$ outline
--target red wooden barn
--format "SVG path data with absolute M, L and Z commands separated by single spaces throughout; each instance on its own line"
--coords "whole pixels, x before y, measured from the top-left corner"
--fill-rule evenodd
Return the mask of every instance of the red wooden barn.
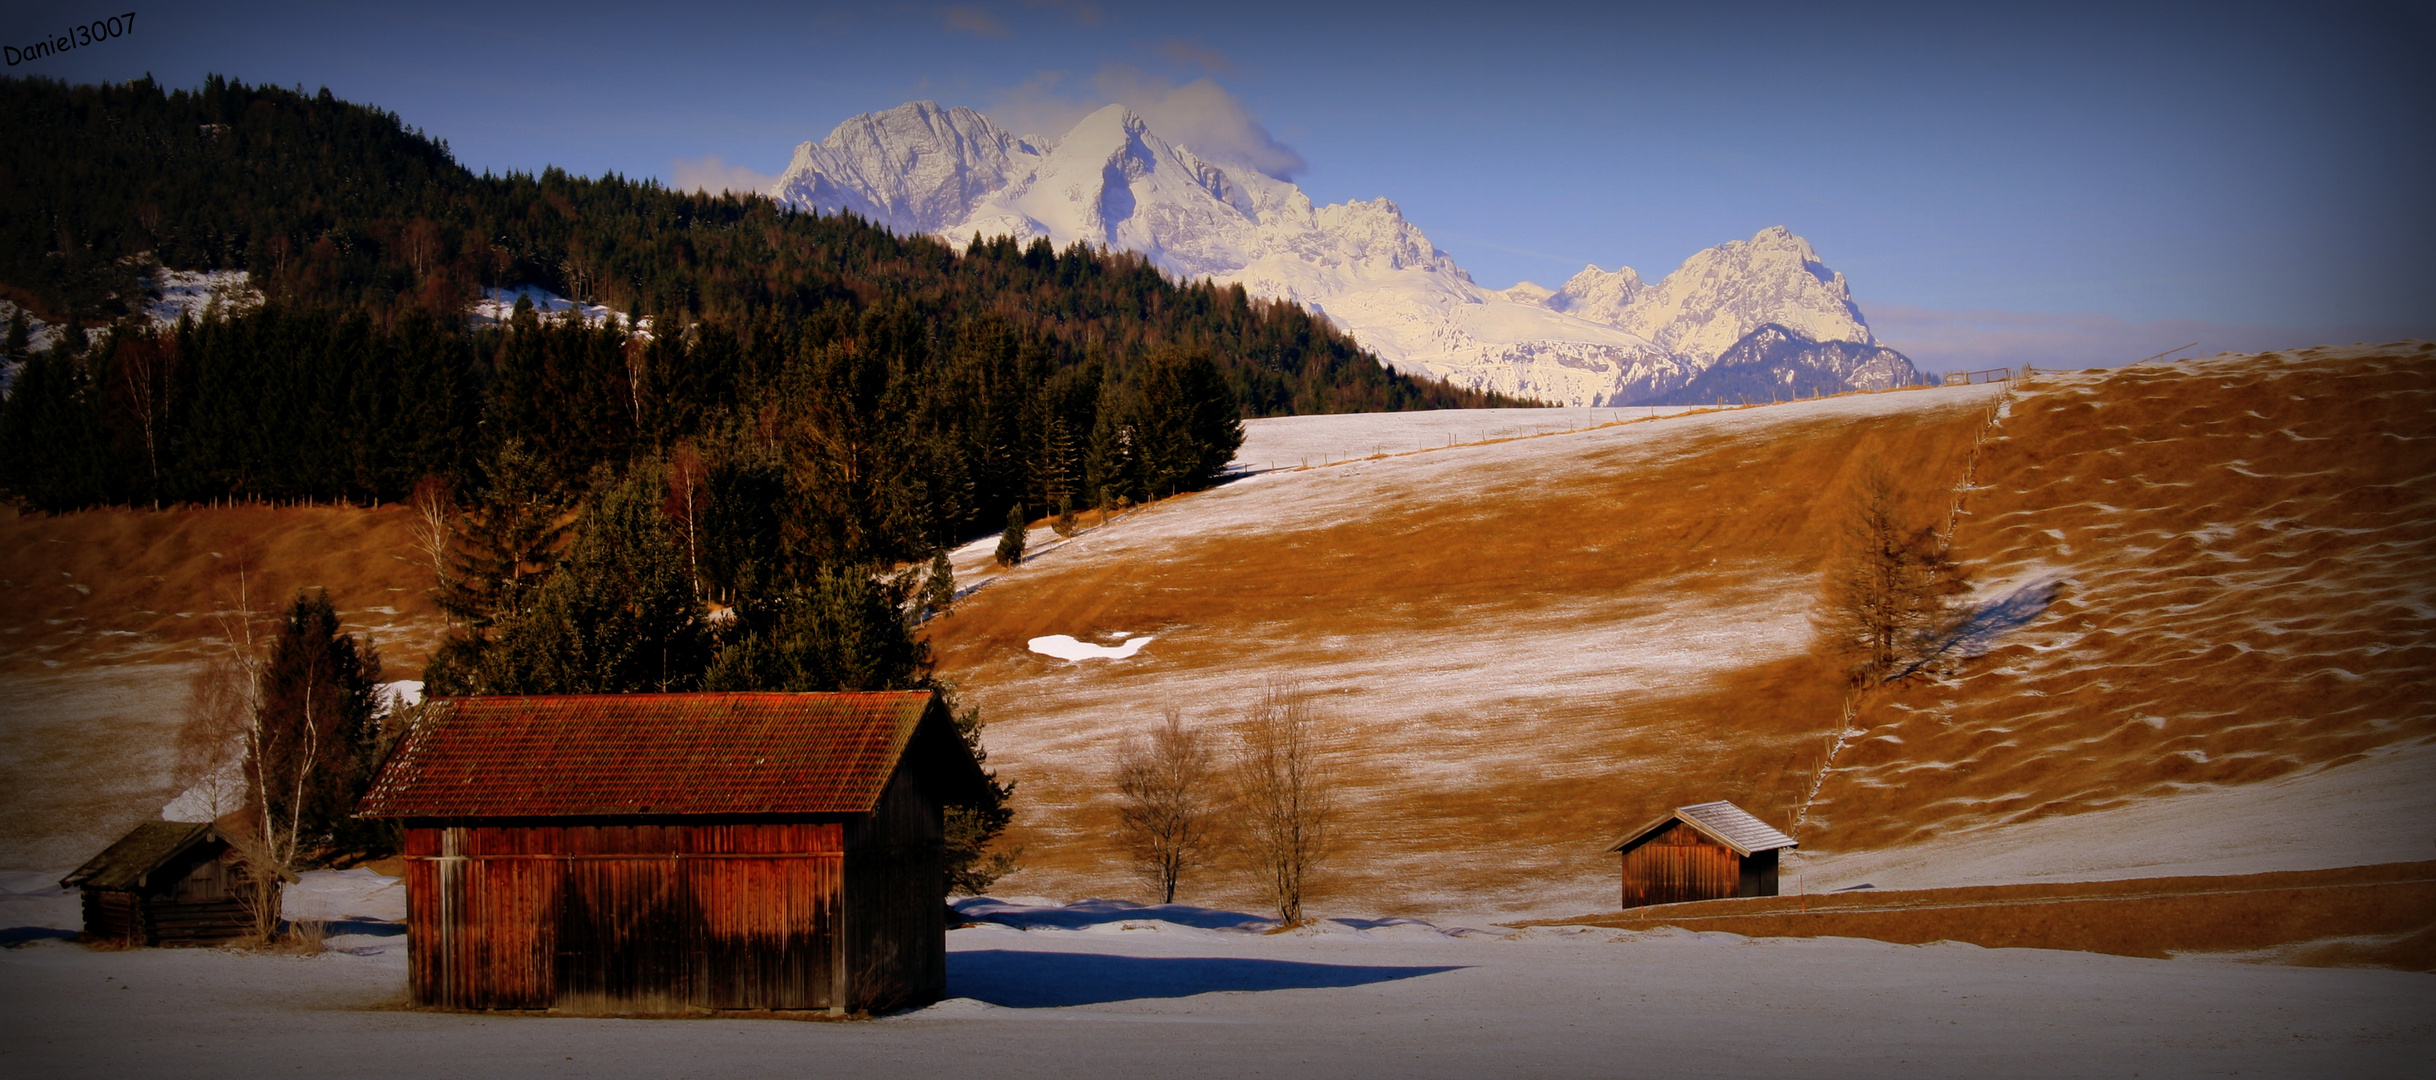
M 1779 852 L 1797 846 L 1795 840 L 1731 803 L 1723 800 L 1679 808 L 1630 833 L 1608 849 L 1622 853 L 1622 904 L 1624 908 L 1698 900 L 1778 895 Z
M 440 698 L 401 742 L 359 808 L 364 816 L 404 819 L 412 1000 L 428 1006 L 631 1014 L 731 1010 L 863 1010 L 937 999 L 945 987 L 943 807 L 979 799 L 985 778 L 932 692 L 831 694 L 722 693 Z

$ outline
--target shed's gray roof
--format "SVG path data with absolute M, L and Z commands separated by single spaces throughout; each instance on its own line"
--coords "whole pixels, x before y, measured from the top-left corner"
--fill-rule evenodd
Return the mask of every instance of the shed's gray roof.
M 1796 841 L 1730 802 L 1720 800 L 1679 808 L 1626 835 L 1608 848 L 1612 851 L 1629 849 L 1670 823 L 1680 821 L 1744 857 L 1759 852 L 1797 847 Z
M 1720 800 L 1677 809 L 1677 816 L 1742 854 L 1796 847 L 1795 840 L 1728 801 Z

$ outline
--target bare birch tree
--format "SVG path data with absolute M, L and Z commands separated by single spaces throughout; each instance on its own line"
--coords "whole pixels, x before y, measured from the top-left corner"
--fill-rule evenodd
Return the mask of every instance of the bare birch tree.
M 1272 680 L 1238 726 L 1230 765 L 1239 815 L 1239 841 L 1262 890 L 1270 896 L 1280 922 L 1291 925 L 1302 921 L 1302 904 L 1316 869 L 1329 853 L 1329 834 L 1334 816 L 1334 776 L 1317 741 L 1316 720 L 1306 692 L 1296 683 Z
M 1935 665 L 1964 613 L 1956 598 L 1968 588 L 1965 577 L 1950 557 L 1946 539 L 1929 526 L 1914 527 L 1904 518 L 1896 483 L 1883 467 L 1873 462 L 1863 475 L 1844 537 L 1844 552 L 1826 573 L 1818 628 L 1832 646 L 1855 660 L 1847 672 L 1855 685 L 1865 686 L 1902 678 Z
M 233 644 L 229 653 L 210 658 L 191 677 L 174 746 L 172 777 L 188 804 L 215 821 L 244 808 L 246 787 L 242 770 L 247 731 L 253 719 L 255 689 L 251 667 L 239 657 Z
M 447 482 L 438 476 L 427 475 L 420 480 L 411 493 L 410 502 L 414 516 L 409 523 L 410 535 L 433 569 L 435 586 L 444 588 L 449 574 L 449 548 L 452 526 L 457 510 Z
M 1214 756 L 1201 731 L 1186 725 L 1179 709 L 1165 709 L 1162 725 L 1152 729 L 1146 739 L 1130 735 L 1119 749 L 1117 768 L 1121 838 L 1130 862 L 1161 895 L 1163 903 L 1174 903 L 1179 882 L 1185 874 L 1206 864 L 1218 809 Z

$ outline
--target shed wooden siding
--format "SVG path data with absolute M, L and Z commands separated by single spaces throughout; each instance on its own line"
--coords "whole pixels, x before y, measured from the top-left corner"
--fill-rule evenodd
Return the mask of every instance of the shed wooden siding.
M 482 1009 L 550 1009 L 589 1013 L 658 1013 L 705 1009 L 801 1010 L 851 1007 L 838 952 L 845 828 L 839 820 L 585 822 L 556 820 L 447 823 L 409 820 L 407 830 L 411 992 L 419 1004 Z
M 1681 822 L 1672 822 L 1623 855 L 1623 908 L 1736 896 L 1741 877 L 1740 856 Z

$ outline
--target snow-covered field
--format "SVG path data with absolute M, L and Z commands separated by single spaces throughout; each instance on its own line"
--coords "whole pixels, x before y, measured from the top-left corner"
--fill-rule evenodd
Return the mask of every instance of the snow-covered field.
M 1626 421 L 1680 415 L 1699 406 L 1638 406 L 1626 408 L 1533 408 L 1425 411 L 1277 417 L 1245 421 L 1245 440 L 1230 465 L 1236 470 L 1254 472 L 1324 465 L 1383 453 L 1392 455 L 1470 443 L 1572 431 Z
M 1915 845 L 1817 856 L 1791 855 L 1785 872 L 1804 874 L 1813 893 L 1869 884 L 1879 888 L 1912 889 L 1991 884 L 2115 880 L 2192 875 L 2234 875 L 2436 860 L 2436 745 L 2384 747 L 2360 761 L 2236 787 L 2203 787 L 2185 793 L 2139 800 L 2114 809 L 1953 832 Z
M 59 941 L 0 951 L 0 1007 L 12 1021 L 0 1058 L 10 1076 L 123 1078 L 318 1075 L 361 1077 L 548 1076 L 1160 1077 L 1795 1076 L 1811 1077 L 2402 1076 L 2421 1074 L 2436 1049 L 2436 980 L 2424 975 L 1860 941 L 1746 939 L 1730 935 L 1353 920 L 1272 936 L 1255 920 L 1221 911 L 1094 905 L 1060 911 L 967 902 L 1034 930 L 992 924 L 950 932 L 949 1001 L 865 1022 L 598 1019 L 434 1013 L 404 1009 L 404 938 L 385 934 L 338 935 L 315 957 L 204 950 L 93 951 Z

